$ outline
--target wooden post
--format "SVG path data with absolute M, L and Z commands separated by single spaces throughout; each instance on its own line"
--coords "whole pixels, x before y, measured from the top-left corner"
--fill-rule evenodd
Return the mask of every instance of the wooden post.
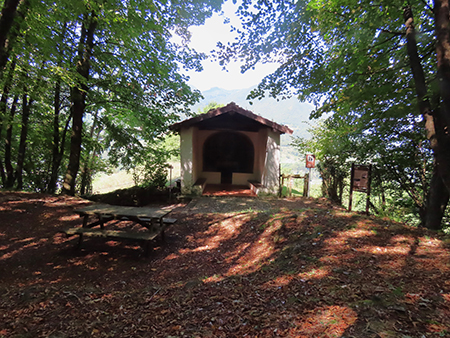
M 279 181 L 279 196 L 281 199 L 282 195 L 282 180 L 281 167 L 281 163 L 279 163 L 278 173 Z
M 83 223 L 82 227 L 84 228 L 87 227 L 89 216 L 88 214 L 85 214 L 83 219 Z
M 369 167 L 368 176 L 367 197 L 366 202 L 366 214 L 369 215 L 369 206 L 370 202 L 371 184 L 371 172 L 372 166 L 370 163 Z
M 169 181 L 169 200 L 171 200 L 172 196 L 172 172 L 173 166 L 171 165 L 169 165 L 170 174 Z
M 282 192 L 284 184 L 284 177 L 285 179 L 284 173 L 281 177 L 281 181 L 280 192 L 280 197 L 282 197 Z
M 303 192 L 303 196 L 304 196 L 308 197 L 309 191 L 309 175 L 307 172 L 304 177 L 304 183 Z
M 289 197 L 292 197 L 292 181 L 293 183 L 292 179 L 292 177 L 290 174 L 289 176 Z
M 354 171 L 354 163 L 352 163 L 351 171 L 350 188 L 349 205 L 349 209 L 347 210 L 351 211 L 352 209 L 352 205 L 353 189 Z
M 309 173 L 307 175 L 308 181 L 307 188 L 308 186 L 307 193 L 307 197 L 310 197 L 310 188 L 311 172 L 311 168 L 309 168 Z

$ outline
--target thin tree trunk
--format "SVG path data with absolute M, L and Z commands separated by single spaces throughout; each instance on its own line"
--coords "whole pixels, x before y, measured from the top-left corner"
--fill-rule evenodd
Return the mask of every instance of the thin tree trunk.
M 6 79 L 3 89 L 2 95 L 0 101 L 0 131 L 2 128 L 3 122 L 1 119 L 4 116 L 6 116 L 7 108 L 7 102 L 9 95 L 16 65 L 16 61 L 14 58 L 14 60 L 11 64 L 11 66 L 7 76 Z
M 59 76 L 55 82 L 54 103 L 53 135 L 52 159 L 50 179 L 46 190 L 53 195 L 56 191 L 59 173 L 63 155 L 64 149 L 65 135 L 67 131 L 68 126 L 67 125 L 63 132 L 64 137 L 62 143 L 61 140 L 59 128 L 61 108 L 61 79 Z M 60 43 L 62 44 L 66 35 L 67 29 L 67 23 L 65 22 L 62 27 L 60 38 L 61 39 Z M 62 64 L 62 60 L 64 57 L 61 49 L 58 49 L 59 53 L 59 66 L 63 65 Z
M 75 195 L 76 177 L 79 169 L 82 139 L 83 116 L 84 114 L 86 97 L 88 89 L 87 82 L 89 77 L 90 65 L 90 60 L 94 43 L 94 35 L 97 24 L 97 18 L 95 14 L 91 12 L 88 28 L 83 24 L 78 50 L 79 60 L 77 64 L 77 73 L 86 81 L 75 86 L 71 89 L 72 111 L 72 134 L 68 168 L 65 177 L 63 187 L 63 193 L 71 195 Z
M 27 138 L 28 134 L 28 125 L 31 108 L 31 103 L 32 105 L 33 100 L 28 100 L 28 95 L 26 89 L 22 99 L 22 126 L 19 145 L 17 163 L 16 170 L 17 190 L 23 190 L 23 168 L 25 159 L 26 145 Z
M 58 177 L 59 168 L 61 163 L 62 157 L 59 156 L 60 152 L 59 150 L 60 144 L 59 124 L 60 108 L 61 105 L 60 102 L 61 82 L 59 78 L 55 84 L 54 107 L 53 132 L 53 138 L 52 161 L 52 165 L 51 174 L 47 190 L 51 194 L 55 193 Z
M 9 119 L 8 124 L 6 129 L 5 146 L 5 160 L 6 178 L 6 182 L 4 186 L 5 188 L 9 189 L 13 187 L 15 179 L 13 165 L 12 167 L 11 158 L 12 136 L 13 126 L 13 122 L 16 110 L 17 100 L 18 102 L 18 96 L 16 95 L 13 100 L 12 106 L 11 106 Z
M 80 194 L 83 195 L 90 192 L 92 170 L 92 163 L 94 158 L 96 154 L 96 149 L 94 144 L 94 147 L 92 151 L 92 158 L 89 153 L 87 154 L 82 172 L 82 177 L 80 190 Z M 93 138 L 95 129 L 97 122 L 98 113 L 96 113 L 96 114 L 93 121 L 90 132 L 90 136 L 91 140 Z M 98 133 L 97 136 L 98 138 Z
M 2 95 L 0 101 L 0 139 L 2 139 L 1 135 L 3 134 L 4 121 L 3 117 L 6 117 L 7 111 L 7 102 L 9 95 L 10 90 L 13 77 L 16 64 L 15 59 L 12 63 L 4 86 Z M 3 165 L 3 159 L 0 159 L 0 174 L 2 182 L 2 186 L 5 187 L 6 183 L 6 174 L 5 169 Z
M 0 161 L 0 175 L 3 188 L 4 186 L 5 188 L 6 182 L 6 174 L 2 161 Z

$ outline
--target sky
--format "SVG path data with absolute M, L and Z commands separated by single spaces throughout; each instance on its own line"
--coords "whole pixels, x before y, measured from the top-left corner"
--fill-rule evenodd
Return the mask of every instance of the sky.
M 238 89 L 245 89 L 258 84 L 263 77 L 273 72 L 278 67 L 274 64 L 260 64 L 255 67 L 255 70 L 248 70 L 245 74 L 241 74 L 240 69 L 240 63 L 235 63 L 229 64 L 226 71 L 222 69 L 218 62 L 211 59 L 203 60 L 204 71 L 199 72 L 192 71 L 184 73 L 191 78 L 188 82 L 191 86 L 201 91 L 205 91 L 213 87 L 217 87 L 229 90 Z M 215 48 L 218 40 L 225 44 L 230 41 L 233 41 L 236 35 L 230 32 L 230 25 L 224 24 L 225 17 L 229 17 L 232 23 L 237 25 L 239 21 L 234 14 L 236 6 L 230 1 L 226 1 L 222 8 L 224 15 L 215 14 L 210 18 L 206 20 L 205 25 L 190 28 L 192 35 L 190 46 L 198 51 L 209 55 L 211 50 Z

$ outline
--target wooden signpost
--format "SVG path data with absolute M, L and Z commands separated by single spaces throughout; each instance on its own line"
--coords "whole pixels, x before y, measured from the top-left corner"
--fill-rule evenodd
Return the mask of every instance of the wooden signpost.
M 309 171 L 308 175 L 307 194 L 307 195 L 305 196 L 310 197 L 310 187 L 311 173 L 311 169 L 314 168 L 315 168 L 315 155 L 311 154 L 307 154 L 306 157 L 306 169 L 307 167 Z
M 349 202 L 349 212 L 352 208 L 352 203 L 353 191 L 362 192 L 367 194 L 366 205 L 366 214 L 369 214 L 370 195 L 371 175 L 371 171 L 372 165 L 358 165 L 352 164 L 351 175 L 350 191 Z

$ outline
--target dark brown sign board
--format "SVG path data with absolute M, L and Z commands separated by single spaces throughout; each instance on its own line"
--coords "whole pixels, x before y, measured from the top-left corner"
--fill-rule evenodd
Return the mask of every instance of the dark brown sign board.
M 369 213 L 370 194 L 371 174 L 371 165 L 360 165 L 352 164 L 351 175 L 350 197 L 349 200 L 349 212 L 352 208 L 352 201 L 353 191 L 362 192 L 367 194 L 366 207 L 366 213 Z
M 369 179 L 370 171 L 370 166 L 362 165 L 353 165 L 353 172 L 352 187 L 354 191 L 365 192 L 367 192 Z

